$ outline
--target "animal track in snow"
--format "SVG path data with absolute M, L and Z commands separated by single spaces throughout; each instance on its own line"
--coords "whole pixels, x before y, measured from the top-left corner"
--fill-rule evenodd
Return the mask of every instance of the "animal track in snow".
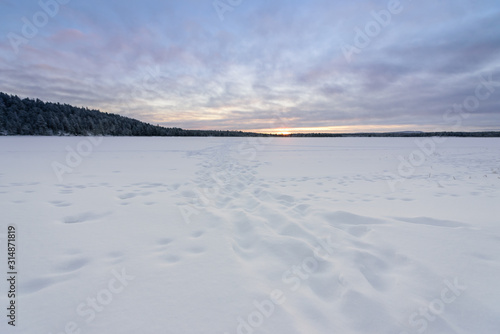
M 83 223 L 91 221 L 98 220 L 105 217 L 112 214 L 111 213 L 111 212 L 102 213 L 98 213 L 89 211 L 90 212 L 86 212 L 71 216 L 64 217 L 63 222 L 67 224 L 72 224 Z

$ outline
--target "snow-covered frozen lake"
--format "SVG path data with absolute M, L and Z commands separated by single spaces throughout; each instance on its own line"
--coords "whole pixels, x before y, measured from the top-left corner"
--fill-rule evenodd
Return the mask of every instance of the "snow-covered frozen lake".
M 8 282 L 4 277 L 0 285 L 1 333 L 57 334 L 238 333 L 300 334 L 353 333 L 500 333 L 500 139 L 474 138 L 422 139 L 408 138 L 162 138 L 0 137 L 0 267 L 7 280 L 7 230 L 12 225 L 16 233 L 16 327 L 8 326 Z

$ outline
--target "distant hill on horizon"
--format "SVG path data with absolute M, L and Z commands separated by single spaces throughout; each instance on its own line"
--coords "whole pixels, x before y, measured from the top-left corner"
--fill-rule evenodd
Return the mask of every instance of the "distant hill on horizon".
M 22 99 L 15 95 L 11 95 L 0 92 L 0 135 L 53 136 L 210 136 L 243 137 L 271 136 L 282 137 L 418 137 L 441 136 L 478 137 L 500 137 L 500 131 L 466 132 L 432 132 L 410 131 L 375 133 L 311 133 L 271 134 L 238 131 L 210 130 L 187 130 L 179 128 L 169 128 L 144 122 L 131 118 L 119 115 L 86 108 L 75 107 L 67 104 L 44 102 L 38 99 L 32 99 L 28 98 Z

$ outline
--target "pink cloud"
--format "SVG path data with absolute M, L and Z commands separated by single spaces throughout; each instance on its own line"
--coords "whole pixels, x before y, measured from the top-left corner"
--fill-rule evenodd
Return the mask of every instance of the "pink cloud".
M 75 29 L 65 29 L 59 31 L 55 34 L 50 37 L 50 41 L 57 43 L 65 44 L 69 42 L 72 42 L 80 40 L 85 39 L 86 35 L 79 30 Z

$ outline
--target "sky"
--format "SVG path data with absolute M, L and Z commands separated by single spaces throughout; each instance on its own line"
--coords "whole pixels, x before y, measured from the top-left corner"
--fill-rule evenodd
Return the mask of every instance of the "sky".
M 496 0 L 389 1 L 275 0 L 144 0 L 140 1 L 120 0 L 0 0 L 0 92 L 85 107 L 135 118 L 152 124 L 189 129 L 235 130 L 279 133 L 302 132 L 459 131 L 500 130 L 500 2 Z

